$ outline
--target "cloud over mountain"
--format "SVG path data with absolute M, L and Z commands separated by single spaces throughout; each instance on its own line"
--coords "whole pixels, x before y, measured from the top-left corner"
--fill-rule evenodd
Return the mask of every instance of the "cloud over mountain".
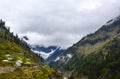
M 25 35 L 29 37 L 30 41 L 30 43 L 34 44 L 51 45 L 59 45 L 63 47 L 67 47 L 78 41 L 83 36 L 89 33 L 94 31 L 100 27 L 100 25 L 104 24 L 107 20 L 116 16 L 119 15 L 120 11 L 120 1 L 118 0 L 11 0 L 0 0 L 0 18 L 1 18 L 6 21 L 7 21 L 7 26 L 8 24 L 11 28 L 11 32 L 12 31 L 21 35 Z

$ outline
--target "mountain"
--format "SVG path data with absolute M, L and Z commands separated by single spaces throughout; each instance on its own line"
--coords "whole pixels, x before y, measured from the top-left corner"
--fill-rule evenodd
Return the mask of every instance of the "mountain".
M 50 63 L 50 62 L 55 60 L 58 56 L 62 54 L 65 50 L 60 48 L 61 47 L 56 46 L 52 46 L 46 47 L 38 45 L 30 45 L 31 50 L 37 54 L 38 54 L 38 56 L 42 57 L 44 61 L 45 62 Z
M 65 76 L 71 79 L 120 79 L 120 56 L 119 58 L 120 52 L 120 16 L 117 17 L 109 21 L 94 33 L 89 34 L 81 39 L 81 40 L 72 46 L 67 49 L 63 54 L 58 57 L 56 61 L 51 62 L 50 65 L 51 66 L 63 72 Z
M 23 38 L 22 39 L 26 41 L 30 40 L 29 39 L 27 36 L 23 36 Z
M 31 50 L 32 51 L 38 55 L 40 57 L 42 57 L 43 62 L 48 63 L 49 63 L 56 60 L 57 58 L 58 57 L 62 54 L 64 53 L 65 49 L 60 48 L 62 47 L 56 46 L 51 46 L 53 45 L 46 47 L 42 45 L 33 45 L 29 44 L 29 38 L 27 36 L 23 36 L 22 39 L 28 43 Z
M 26 42 L 22 41 L 24 40 L 19 39 L 18 34 L 17 36 L 17 33 L 15 37 L 14 34 L 10 32 L 10 28 L 9 27 L 5 27 L 5 21 L 4 23 L 1 19 L 0 24 L 0 56 L 1 54 L 0 59 L 1 60 L 0 63 L 1 63 L 0 66 L 3 66 L 5 64 L 7 66 L 15 66 L 15 65 L 14 63 L 18 60 L 22 61 L 22 65 L 26 65 L 24 64 L 28 62 L 32 64 L 30 65 L 38 64 L 42 63 L 41 62 L 40 58 L 36 57 L 36 55 L 32 52 L 30 51 L 29 47 Z M 10 63 L 5 63 L 8 62 Z
M 5 26 L 5 22 L 1 20 L 0 21 L 0 79 L 62 79 L 61 75 L 51 68 L 49 68 L 43 65 L 43 64 L 40 57 L 36 54 L 32 52 L 26 42 L 25 42 L 21 39 L 19 38 L 17 34 L 16 35 L 15 37 L 14 34 L 10 32 L 10 28 Z

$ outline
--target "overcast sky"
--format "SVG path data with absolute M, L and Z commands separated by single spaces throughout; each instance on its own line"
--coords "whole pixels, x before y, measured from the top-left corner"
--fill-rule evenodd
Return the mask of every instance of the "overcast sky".
M 120 15 L 120 0 L 0 0 L 0 18 L 7 22 L 7 25 L 11 27 L 11 31 L 12 31 L 19 34 L 21 36 L 22 36 L 26 35 L 30 40 L 29 42 L 32 44 L 38 44 L 47 46 L 52 45 L 56 45 L 60 46 L 64 48 L 68 47 L 80 40 L 83 36 L 92 32 L 93 32 L 99 28 L 109 20 L 116 16 Z

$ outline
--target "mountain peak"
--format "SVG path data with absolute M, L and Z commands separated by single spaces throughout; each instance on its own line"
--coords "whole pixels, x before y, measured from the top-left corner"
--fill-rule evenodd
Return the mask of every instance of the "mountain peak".
M 30 39 L 26 36 L 21 37 L 24 38 L 22 39 L 28 41 Z
M 64 52 L 64 49 L 60 49 L 62 48 L 58 46 L 49 46 L 47 47 L 39 45 L 30 45 L 31 50 L 36 53 L 43 58 L 45 62 L 50 62 L 54 60 L 61 54 Z

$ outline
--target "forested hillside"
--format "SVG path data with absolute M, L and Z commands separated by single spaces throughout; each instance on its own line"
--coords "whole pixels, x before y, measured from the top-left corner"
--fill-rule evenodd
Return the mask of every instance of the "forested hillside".
M 120 79 L 120 56 L 119 58 L 120 52 L 120 16 L 109 21 L 104 25 L 97 31 L 94 33 L 88 35 L 81 39 L 78 43 L 74 44 L 74 45 L 66 50 L 67 51 L 58 58 L 60 59 L 56 61 L 51 63 L 50 66 L 51 66 L 65 73 L 65 76 L 69 77 L 71 79 Z M 72 56 L 71 57 L 70 56 L 68 60 L 67 56 L 68 54 Z
M 4 23 L 1 19 L 0 26 L 0 56 L 1 54 L 0 59 L 0 64 L 1 62 L 0 66 L 5 66 L 3 65 L 8 66 L 15 66 L 15 62 L 18 60 L 19 60 L 23 63 L 20 65 L 24 65 L 28 63 L 29 61 L 29 65 L 41 64 L 41 62 L 40 58 L 36 57 L 38 56 L 36 55 L 32 52 L 30 50 L 26 42 L 25 42 L 21 39 L 17 36 L 19 35 L 14 36 L 13 33 L 10 32 L 10 28 L 5 27 L 5 21 Z
M 0 21 L 0 79 L 54 79 L 52 78 L 57 79 L 62 79 L 61 75 L 59 74 L 54 70 L 50 68 L 46 67 L 42 64 L 41 58 L 36 55 L 32 52 L 31 51 L 29 47 L 26 42 L 25 42 L 21 39 L 17 36 L 19 35 L 14 36 L 14 34 L 10 32 L 10 28 L 5 26 L 5 21 L 4 23 L 1 19 Z

